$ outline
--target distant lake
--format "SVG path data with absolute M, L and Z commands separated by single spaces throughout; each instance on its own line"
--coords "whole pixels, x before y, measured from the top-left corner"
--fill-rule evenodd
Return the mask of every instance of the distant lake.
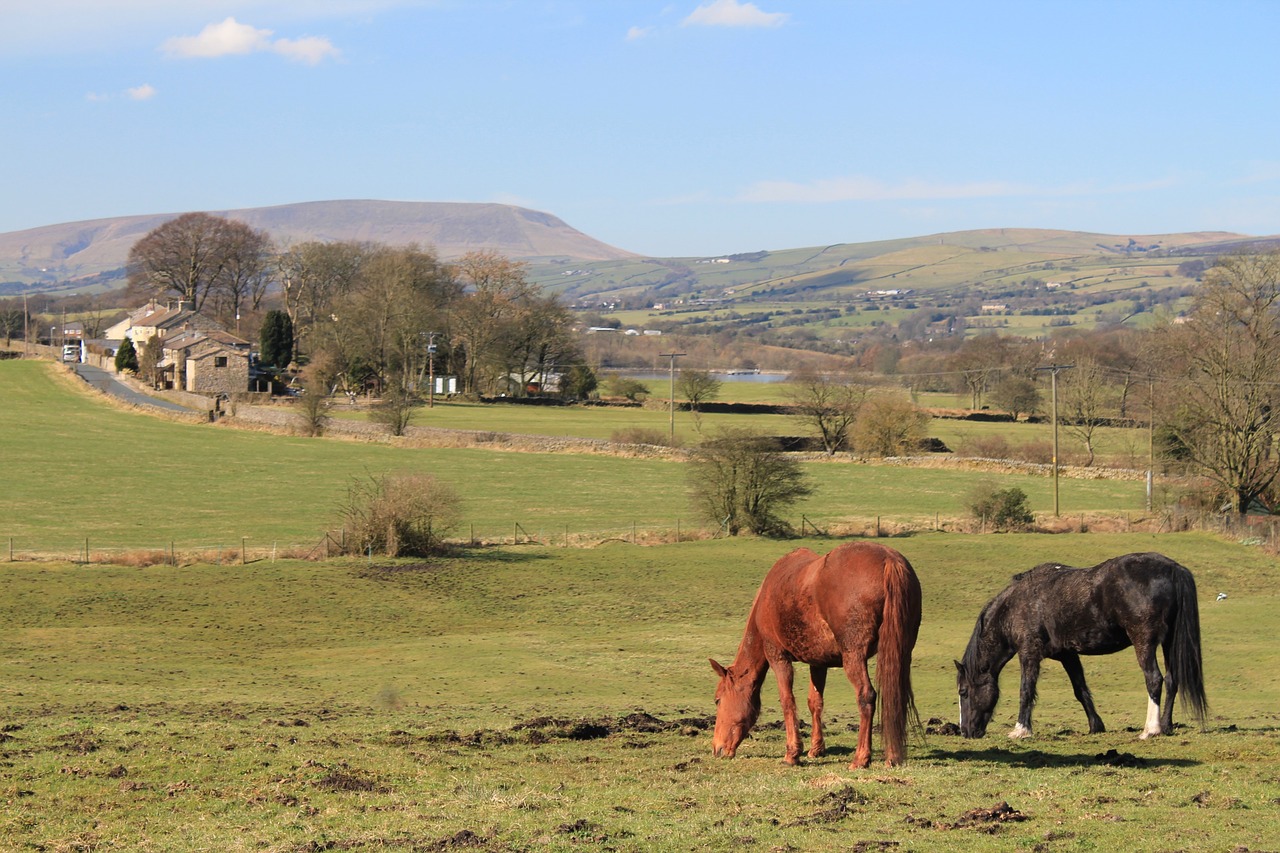
M 767 383 L 781 382 L 787 380 L 788 374 L 767 372 L 738 372 L 716 371 L 707 371 L 712 377 L 721 381 L 738 382 Z M 670 381 L 670 371 L 636 371 L 625 369 L 615 369 L 611 368 L 600 371 L 605 374 L 618 374 L 641 381 L 647 382 Z M 679 366 L 677 365 L 677 377 L 679 373 Z

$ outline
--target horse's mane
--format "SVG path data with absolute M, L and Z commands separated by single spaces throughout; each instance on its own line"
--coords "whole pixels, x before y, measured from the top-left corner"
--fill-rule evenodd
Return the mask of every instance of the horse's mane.
M 990 613 L 997 603 L 1000 597 L 998 596 L 983 606 L 961 660 L 967 671 L 972 672 L 976 671 L 978 664 L 979 656 L 978 652 L 983 638 Z

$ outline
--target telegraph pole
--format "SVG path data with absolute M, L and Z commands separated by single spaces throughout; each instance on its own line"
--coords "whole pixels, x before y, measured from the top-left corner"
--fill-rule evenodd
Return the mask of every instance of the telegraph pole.
M 670 425 L 670 439 L 674 446 L 674 403 L 675 381 L 675 359 L 686 355 L 686 353 L 680 352 L 673 352 L 659 355 L 670 359 L 669 367 L 670 387 L 669 405 Z
M 1059 438 L 1057 404 L 1057 375 L 1060 370 L 1073 369 L 1074 365 L 1059 365 L 1055 364 L 1050 366 L 1035 368 L 1039 371 L 1049 371 L 1051 376 L 1052 400 L 1052 416 L 1053 450 L 1052 458 L 1053 474 L 1053 512 L 1055 517 L 1059 517 Z

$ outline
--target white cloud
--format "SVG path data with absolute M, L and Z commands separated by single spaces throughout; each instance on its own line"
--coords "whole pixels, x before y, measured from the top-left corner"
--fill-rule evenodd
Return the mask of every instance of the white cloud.
M 269 49 L 272 31 L 253 27 L 236 21 L 234 17 L 229 17 L 220 23 L 207 25 L 198 35 L 174 37 L 165 41 L 160 49 L 167 55 L 179 58 L 214 58 L 228 55 L 247 54 L 256 51 Z
M 91 92 L 86 94 L 86 99 L 91 102 L 108 102 L 122 96 L 132 100 L 142 101 L 149 100 L 157 95 L 157 90 L 151 84 L 144 84 L 130 88 L 118 93 L 111 93 Z
M 647 27 L 633 26 L 628 29 L 626 36 L 626 41 L 633 41 L 641 39 L 651 35 L 654 31 L 652 27 Z
M 304 62 L 311 65 L 315 65 L 327 58 L 336 58 L 340 57 L 340 51 L 326 38 L 309 36 L 298 39 L 279 39 L 272 43 L 271 49 L 276 53 L 291 60 Z
M 685 26 L 695 25 L 731 27 L 777 27 L 782 25 L 791 17 L 786 13 L 766 13 L 753 3 L 736 0 L 712 0 L 695 9 L 681 24 Z
M 232 16 L 221 22 L 207 25 L 198 35 L 173 37 L 163 43 L 160 50 L 168 56 L 178 58 L 212 58 L 261 52 L 272 52 L 291 60 L 314 65 L 327 58 L 335 58 L 341 54 L 328 39 L 322 37 L 284 38 L 273 39 L 274 31 L 240 23 Z

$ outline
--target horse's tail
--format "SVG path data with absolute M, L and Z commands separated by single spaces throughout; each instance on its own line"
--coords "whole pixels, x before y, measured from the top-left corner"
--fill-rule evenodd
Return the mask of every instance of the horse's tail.
M 1176 608 L 1171 641 L 1167 648 L 1166 668 L 1171 672 L 1177 686 L 1184 708 L 1189 708 L 1203 728 L 1208 708 L 1203 675 L 1197 593 L 1194 577 L 1188 569 L 1179 565 L 1174 570 Z
M 882 711 L 882 739 L 886 758 L 904 757 L 908 718 L 919 724 L 911 680 L 912 655 L 921 619 L 921 592 L 919 583 L 912 567 L 900 553 L 890 550 L 886 556 L 884 571 L 885 600 L 878 644 L 876 671 Z

